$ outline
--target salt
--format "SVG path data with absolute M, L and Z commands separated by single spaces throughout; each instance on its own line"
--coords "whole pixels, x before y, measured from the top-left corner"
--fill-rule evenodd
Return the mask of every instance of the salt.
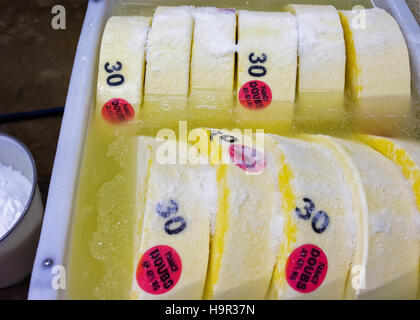
M 4 236 L 13 226 L 22 214 L 29 199 L 32 187 L 30 182 L 20 171 L 14 170 L 11 166 L 7 166 L 0 163 L 0 238 Z

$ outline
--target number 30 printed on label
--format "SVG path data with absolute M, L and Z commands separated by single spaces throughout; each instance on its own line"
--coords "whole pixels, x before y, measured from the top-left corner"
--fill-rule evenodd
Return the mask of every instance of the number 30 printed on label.
M 124 76 L 120 73 L 119 74 L 118 72 L 122 70 L 123 66 L 124 65 L 120 62 L 118 61 L 113 65 L 111 66 L 110 62 L 105 62 L 104 69 L 109 75 L 106 80 L 107 84 L 112 87 L 119 86 L 123 84 L 125 80 Z M 115 73 L 113 72 L 117 72 L 117 73 Z
M 179 207 L 178 203 L 172 199 L 167 202 L 159 202 L 156 206 L 156 211 L 161 218 L 166 219 L 164 226 L 164 230 L 167 234 L 171 235 L 175 235 L 181 232 L 186 228 L 187 224 L 185 220 L 182 216 L 176 215 L 178 213 Z
M 267 69 L 261 64 L 264 64 L 267 60 L 267 55 L 263 52 L 260 57 L 256 56 L 253 52 L 249 56 L 249 61 L 251 62 L 252 66 L 250 66 L 248 70 L 248 74 L 253 77 L 263 77 L 267 74 Z
M 295 211 L 297 215 L 300 219 L 306 220 L 310 220 L 312 218 L 312 222 L 311 223 L 313 231 L 319 234 L 323 233 L 327 228 L 329 225 L 329 218 L 328 214 L 323 211 L 319 211 L 312 217 L 312 213 L 313 214 L 315 210 L 315 205 L 313 201 L 311 199 L 307 198 L 303 198 L 303 200 L 306 204 L 304 208 L 305 213 L 302 212 L 302 209 L 296 207 Z

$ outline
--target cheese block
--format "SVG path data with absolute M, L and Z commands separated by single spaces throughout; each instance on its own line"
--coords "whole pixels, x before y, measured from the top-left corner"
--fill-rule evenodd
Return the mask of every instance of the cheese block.
M 364 142 L 368 144 L 373 148 L 381 153 L 389 159 L 393 161 L 395 165 L 399 168 L 404 176 L 408 181 L 411 186 L 416 202 L 417 212 L 415 219 L 415 224 L 417 228 L 416 235 L 417 233 L 420 249 L 420 146 L 418 142 L 410 140 L 385 138 L 376 136 L 366 135 L 360 135 L 359 138 Z M 418 293 L 418 298 L 420 298 L 420 287 Z M 420 255 L 419 257 L 419 263 L 420 261 Z
M 342 164 L 337 160 L 334 152 L 322 145 L 313 142 L 276 136 L 271 136 L 266 139 L 265 145 L 271 143 L 275 145 L 277 156 L 279 192 L 282 198 L 280 210 L 284 220 L 283 236 L 268 296 L 271 299 L 342 299 L 344 295 L 348 272 L 356 245 L 357 220 L 355 214 L 352 187 L 348 181 L 348 177 L 343 170 Z
M 200 8 L 195 8 L 193 12 L 194 22 L 194 29 L 191 62 L 190 81 L 190 91 L 188 109 L 189 123 L 193 126 L 207 125 L 206 126 L 223 128 L 228 127 L 229 121 L 233 120 L 233 87 L 235 64 L 236 40 L 236 12 L 232 9 L 220 9 L 209 7 L 204 7 Z
M 145 81 L 145 94 L 162 94 L 188 96 L 189 89 L 190 53 L 191 49 L 193 25 L 192 7 L 180 6 L 182 7 L 158 7 L 153 17 L 152 26 L 149 33 L 146 57 L 147 61 Z
M 397 117 L 401 119 L 410 114 L 410 70 L 408 50 L 402 33 L 397 23 L 392 16 L 382 9 L 378 8 L 367 9 L 362 12 L 354 11 L 340 11 L 341 18 L 346 40 L 347 56 L 347 84 L 354 101 L 353 112 L 360 126 L 365 130 L 375 133 L 395 133 Z
M 194 30 L 191 61 L 191 74 L 190 89 L 233 91 L 233 84 L 235 63 L 236 41 L 236 15 L 234 9 L 220 9 L 207 7 L 193 9 L 194 26 Z
M 154 138 L 138 137 L 139 152 L 139 164 L 144 167 L 139 169 L 139 189 L 145 195 L 138 195 L 139 199 L 143 204 L 139 206 L 138 219 L 139 223 L 136 227 L 135 255 L 134 253 L 135 273 L 133 279 L 131 297 L 135 299 L 198 299 L 202 297 L 206 276 L 208 258 L 209 254 L 210 216 L 215 214 L 217 209 L 216 192 L 216 171 L 209 165 L 193 165 L 168 162 L 167 154 L 172 151 L 176 158 L 178 150 L 185 148 L 192 152 L 197 152 L 184 144 L 169 140 L 157 142 Z
M 250 135 L 243 135 L 237 131 L 230 131 L 210 130 L 209 134 L 211 141 L 210 160 L 217 168 L 218 208 L 211 243 L 209 264 L 204 299 L 264 299 L 269 285 L 279 245 L 278 236 L 281 232 L 282 224 L 281 217 L 277 214 L 280 201 L 273 173 L 274 159 L 269 152 L 264 152 L 264 139 L 255 139 Z
M 299 36 L 299 63 L 298 86 L 298 103 L 297 114 L 299 122 L 306 125 L 312 125 L 319 121 L 328 122 L 340 120 L 343 115 L 344 107 L 345 67 L 346 61 L 345 42 L 339 15 L 335 8 L 329 5 L 303 5 L 291 4 L 285 8 L 295 14 L 298 22 Z
M 296 19 L 290 13 L 280 12 L 253 12 L 240 10 L 238 14 L 238 56 L 237 83 L 238 99 L 236 111 L 236 118 L 247 125 L 252 127 L 270 129 L 275 128 L 281 131 L 289 131 L 293 119 L 296 83 L 297 63 L 297 28 Z
M 113 121 L 123 120 L 127 118 L 137 117 L 142 102 L 143 92 L 143 84 L 145 60 L 145 47 L 151 19 L 150 17 L 139 17 L 113 16 L 108 21 L 105 27 L 101 45 L 98 70 L 97 94 L 96 98 L 97 106 L 96 110 L 97 116 L 102 117 L 104 105 L 111 99 L 123 99 L 129 103 L 131 107 L 123 116 L 118 118 L 117 110 L 111 110 L 105 114 L 105 119 Z M 111 104 L 108 109 L 113 107 Z
M 351 189 L 351 193 L 353 206 L 353 211 L 356 221 L 356 236 L 355 247 L 349 272 L 344 298 L 350 300 L 355 299 L 359 295 L 364 284 L 363 272 L 366 268 L 368 259 L 369 237 L 369 224 L 368 207 L 365 190 L 364 189 L 362 179 L 356 166 L 352 159 L 345 149 L 339 143 L 329 136 L 321 135 L 302 135 L 301 138 L 320 144 L 325 147 L 330 149 L 333 153 L 335 158 L 341 165 L 342 171 Z
M 412 299 L 416 297 L 419 270 L 418 259 L 418 244 L 416 237 L 414 221 L 416 213 L 415 200 L 407 182 L 398 168 L 388 159 L 378 152 L 359 142 L 336 139 L 350 155 L 356 166 L 361 176 L 367 200 L 369 214 L 369 240 L 368 259 L 365 274 L 366 278 L 365 287 L 356 298 L 361 299 Z
M 155 12 L 148 38 L 146 56 L 147 63 L 146 68 L 144 96 L 144 102 L 142 110 L 142 117 L 146 122 L 146 127 L 154 126 L 174 128 L 178 126 L 178 120 L 187 120 L 187 98 L 189 91 L 190 56 L 192 39 L 193 26 L 192 7 L 180 6 L 182 7 L 158 7 Z

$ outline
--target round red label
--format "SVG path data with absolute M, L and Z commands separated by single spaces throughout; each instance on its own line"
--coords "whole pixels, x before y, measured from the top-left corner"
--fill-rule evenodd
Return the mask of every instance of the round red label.
M 253 80 L 244 84 L 239 91 L 238 96 L 240 103 L 246 108 L 253 110 L 260 110 L 264 109 L 269 106 L 272 100 L 272 93 L 270 88 L 265 82 L 257 80 Z
M 256 150 L 246 146 L 242 145 L 235 144 L 231 144 L 228 149 L 230 157 L 233 163 L 240 168 L 245 171 L 252 173 L 259 173 L 264 169 L 265 165 L 265 160 L 264 155 Z
M 163 245 L 159 245 L 151 248 L 144 253 L 139 262 L 137 267 L 136 274 L 137 283 L 142 289 L 148 293 L 157 295 L 159 294 L 163 294 L 173 289 L 176 285 L 180 278 L 182 270 L 182 261 L 176 250 L 169 246 Z
M 105 120 L 111 123 L 119 123 L 129 121 L 133 119 L 135 115 L 135 112 L 133 108 L 130 103 L 123 99 L 116 98 L 108 101 L 102 108 L 102 115 Z
M 302 293 L 309 293 L 317 289 L 323 282 L 326 276 L 328 268 L 328 263 L 327 258 L 322 249 L 312 244 L 305 244 L 294 250 L 289 256 L 286 267 L 286 278 L 289 285 L 291 287 L 295 290 Z

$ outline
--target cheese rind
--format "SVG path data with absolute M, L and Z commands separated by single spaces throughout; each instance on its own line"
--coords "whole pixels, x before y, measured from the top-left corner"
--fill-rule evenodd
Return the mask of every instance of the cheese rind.
M 280 204 L 273 177 L 273 159 L 269 152 L 264 153 L 264 149 L 251 137 L 232 132 L 215 130 L 209 135 L 212 139 L 212 148 L 210 156 L 213 163 L 219 159 L 226 159 L 231 162 L 223 162 L 217 166 L 218 202 L 218 211 L 211 243 L 209 266 L 204 299 L 264 299 L 268 288 L 279 243 L 275 240 L 281 232 L 282 223 L 281 218 L 277 213 L 277 208 Z M 250 161 L 250 164 L 265 162 L 261 170 L 253 173 L 244 170 L 243 162 L 239 161 L 235 164 L 230 156 L 232 148 L 239 152 L 244 145 L 247 152 L 253 150 L 256 162 Z
M 289 129 L 294 113 L 297 65 L 297 28 L 296 19 L 290 13 L 280 12 L 253 12 L 241 10 L 238 14 L 238 60 L 237 81 L 238 101 L 236 111 L 236 117 L 243 122 L 252 123 L 256 120 L 265 120 L 267 124 L 271 121 L 280 120 L 279 126 L 285 126 L 285 129 Z M 242 87 L 249 81 L 262 81 L 270 88 L 272 93 L 271 102 L 268 106 L 262 109 L 250 109 L 243 106 L 239 100 L 239 95 Z
M 137 115 L 142 102 L 143 92 L 143 83 L 145 59 L 145 48 L 147 36 L 150 26 L 151 17 L 133 17 L 113 16 L 108 21 L 105 27 L 101 44 L 99 62 L 99 66 L 96 101 L 97 101 L 97 114 L 100 115 L 104 104 L 111 99 L 116 98 L 120 98 L 129 102 L 133 107 L 136 114 Z
M 136 274 L 134 275 L 132 285 L 132 299 L 198 299 L 202 297 L 206 276 L 208 256 L 209 256 L 210 218 L 216 209 L 216 203 L 215 170 L 208 165 L 197 165 L 165 164 L 162 155 L 168 150 L 179 150 L 184 147 L 193 152 L 187 145 L 173 141 L 157 142 L 152 138 L 138 137 L 139 151 L 148 150 L 152 156 L 147 159 L 148 164 L 146 173 L 139 174 L 140 179 L 148 179 L 146 196 L 142 198 L 144 211 L 138 214 L 139 220 L 143 216 L 143 222 L 137 225 L 136 237 L 141 240 L 136 241 L 134 264 L 136 268 L 140 260 L 146 251 L 159 245 L 166 245 L 174 249 L 181 259 L 181 273 L 179 281 L 167 292 L 160 294 L 152 294 L 145 291 L 140 287 Z M 178 232 L 168 232 L 168 223 L 175 218 L 172 228 L 176 228 Z M 139 182 L 140 190 L 144 190 L 144 182 Z M 140 161 L 145 165 L 146 159 Z M 167 209 L 170 205 L 172 210 Z M 141 228 L 141 232 L 137 228 Z
M 299 36 L 299 64 L 298 87 L 298 99 L 299 105 L 297 110 L 297 114 L 304 122 L 311 121 L 315 119 L 320 121 L 341 120 L 344 109 L 344 96 L 346 55 L 343 31 L 337 10 L 333 6 L 325 5 L 298 5 L 292 4 L 286 7 L 288 10 L 295 14 L 298 22 Z
M 354 141 L 334 139 L 346 149 L 357 167 L 362 179 L 368 205 L 369 217 L 369 242 L 368 259 L 365 271 L 366 281 L 365 286 L 356 297 L 360 299 L 412 299 L 416 297 L 419 270 L 418 259 L 418 244 L 416 237 L 414 222 L 416 211 L 414 198 L 407 182 L 398 168 L 388 159 L 378 152 L 361 143 Z
M 189 91 L 190 54 L 191 48 L 193 24 L 192 11 L 192 7 L 182 7 L 158 7 L 153 17 L 152 26 L 149 33 L 146 56 L 147 63 L 145 81 L 145 95 L 154 94 L 163 94 L 187 96 Z
M 281 213 L 284 218 L 283 238 L 272 280 L 268 297 L 272 299 L 343 299 L 348 271 L 353 256 L 356 239 L 357 221 L 353 212 L 354 208 L 351 188 L 339 162 L 331 150 L 321 145 L 313 142 L 275 136 L 269 136 L 267 143 L 273 144 L 277 150 L 279 192 L 282 197 Z M 316 281 L 319 286 L 313 291 L 302 293 L 290 284 L 286 271 L 290 255 L 297 249 L 307 244 L 316 246 L 321 249 L 326 256 L 327 260 L 326 276 L 322 283 L 316 280 L 316 274 L 309 274 L 309 281 Z M 328 216 L 329 222 L 325 219 L 319 228 L 315 228 L 318 224 L 314 222 L 315 216 Z M 300 276 L 296 279 L 304 279 L 305 275 Z
M 354 114 L 362 128 L 374 133 L 386 133 L 391 131 L 388 127 L 395 128 L 396 117 L 404 117 L 410 114 L 410 88 L 411 84 L 409 56 L 403 34 L 394 18 L 383 9 L 375 8 L 361 11 L 340 11 L 340 15 L 345 34 L 348 59 L 347 60 L 347 84 L 354 100 Z

